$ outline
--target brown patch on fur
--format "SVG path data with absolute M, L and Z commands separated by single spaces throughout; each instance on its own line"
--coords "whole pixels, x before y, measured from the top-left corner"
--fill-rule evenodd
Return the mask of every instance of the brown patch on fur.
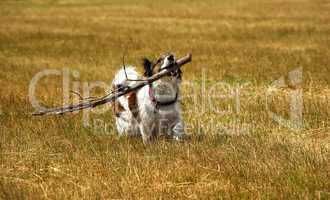
M 139 120 L 139 115 L 138 108 L 136 92 L 133 91 L 125 95 L 128 101 L 128 105 L 129 109 L 133 115 L 135 119 Z M 115 100 L 114 102 L 113 111 L 117 118 L 118 117 L 119 117 L 121 112 L 125 111 L 125 109 L 121 104 L 119 101 Z M 116 86 L 112 86 L 112 88 L 114 91 L 118 88 Z
M 125 109 L 121 104 L 119 101 L 115 100 L 113 104 L 113 112 L 117 118 L 118 117 L 119 117 L 122 112 L 126 110 Z M 112 88 L 112 89 L 114 92 L 117 88 L 117 86 L 113 85 Z
M 119 101 L 114 101 L 113 110 L 114 113 L 116 117 L 119 117 L 122 112 L 125 111 L 125 108 L 121 105 Z
M 128 104 L 129 108 L 133 115 L 135 119 L 138 119 L 139 117 L 139 113 L 137 101 L 137 97 L 136 92 L 131 92 L 127 94 Z

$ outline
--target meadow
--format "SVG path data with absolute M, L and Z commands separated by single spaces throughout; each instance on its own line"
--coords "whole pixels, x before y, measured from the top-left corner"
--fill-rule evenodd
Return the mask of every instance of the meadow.
M 330 87 L 330 2 L 325 0 L 184 0 L 180 1 L 164 0 L 157 1 L 147 0 L 21 0 L 1 0 L 0 8 L 0 199 L 227 199 L 231 198 L 256 199 L 330 199 L 330 193 Z M 61 75 L 44 77 L 37 84 L 36 95 L 43 106 L 54 106 L 63 104 L 63 73 L 68 69 L 70 73 L 70 88 L 75 88 L 74 83 L 86 84 L 98 81 L 110 84 L 115 73 L 121 66 L 125 54 L 125 63 L 141 67 L 141 57 L 156 58 L 163 53 L 171 51 L 180 57 L 192 52 L 193 62 L 183 67 L 182 104 L 187 131 L 191 135 L 191 139 L 182 143 L 160 139 L 146 147 L 140 139 L 116 136 L 112 111 L 97 113 L 93 111 L 60 116 L 32 117 L 31 113 L 35 111 L 29 99 L 29 85 L 36 74 L 44 70 L 57 70 Z M 101 88 L 91 89 L 91 95 L 104 95 L 105 91 Z M 69 101 L 76 102 L 78 98 L 71 93 Z M 286 123 L 291 119 L 293 125 Z

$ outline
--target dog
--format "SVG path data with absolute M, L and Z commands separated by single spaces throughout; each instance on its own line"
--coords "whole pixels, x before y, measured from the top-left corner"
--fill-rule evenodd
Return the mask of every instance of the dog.
M 115 115 L 116 127 L 119 135 L 140 136 L 145 144 L 149 143 L 159 136 L 163 136 L 179 141 L 185 139 L 184 124 L 181 114 L 180 99 L 180 85 L 182 76 L 182 72 L 179 68 L 168 75 L 150 84 L 146 85 L 140 89 L 120 97 L 114 102 L 113 111 Z M 134 85 L 137 81 L 141 80 L 141 77 L 135 68 L 131 66 L 123 68 L 117 72 L 112 83 L 112 89 L 117 90 Z M 143 68 L 144 72 L 142 78 L 147 78 L 163 70 L 168 66 L 175 63 L 175 56 L 172 54 L 165 54 L 158 59 L 154 65 L 148 58 L 143 58 Z

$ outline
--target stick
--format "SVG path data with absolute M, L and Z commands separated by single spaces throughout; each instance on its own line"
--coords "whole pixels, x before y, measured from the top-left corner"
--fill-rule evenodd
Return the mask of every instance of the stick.
M 151 83 L 169 74 L 173 71 L 188 63 L 192 61 L 192 56 L 193 55 L 189 54 L 176 61 L 176 64 L 175 64 L 171 66 L 166 66 L 166 68 L 162 71 L 156 74 L 142 82 L 140 82 L 130 87 L 124 88 L 124 89 L 114 93 L 97 99 L 84 102 L 78 104 L 65 106 L 61 107 L 53 108 L 37 111 L 31 114 L 34 116 L 51 115 L 58 115 L 63 114 L 68 112 L 72 112 L 84 109 L 91 108 L 111 102 L 120 97 L 132 91 L 138 90 L 146 85 Z

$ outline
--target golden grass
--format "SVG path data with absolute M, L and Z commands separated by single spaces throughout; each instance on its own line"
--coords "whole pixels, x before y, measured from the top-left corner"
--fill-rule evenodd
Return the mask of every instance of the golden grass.
M 75 0 L 43 1 L 39 0 L 11 1 L 0 1 L 0 199 L 79 199 L 84 198 L 101 199 L 156 199 L 189 198 L 193 199 L 230 198 L 255 198 L 259 199 L 278 198 L 308 198 L 329 199 L 330 178 L 329 165 L 330 86 L 330 48 L 329 4 L 324 1 L 290 0 L 286 1 L 244 0 L 173 1 L 163 0 L 156 2 L 150 0 L 98 1 Z M 100 80 L 109 83 L 121 64 L 121 56 L 128 51 L 126 62 L 137 65 L 142 56 L 155 57 L 166 51 L 173 51 L 180 57 L 189 52 L 193 52 L 193 62 L 184 68 L 184 79 L 195 87 L 183 86 L 184 97 L 183 108 L 188 132 L 193 135 L 191 141 L 178 143 L 160 140 L 145 148 L 140 139 L 118 138 L 115 133 L 111 110 L 103 114 L 91 114 L 91 125 L 96 122 L 106 123 L 106 128 L 84 127 L 81 114 L 58 117 L 32 118 L 29 114 L 33 110 L 28 97 L 29 82 L 35 74 L 44 69 L 56 69 L 69 68 L 80 72 L 80 82 Z M 303 118 L 305 126 L 303 130 L 293 131 L 278 124 L 270 118 L 265 107 L 267 90 L 272 82 L 299 67 L 303 67 Z M 46 105 L 58 105 L 62 103 L 61 77 L 54 77 L 41 80 L 37 90 L 39 96 Z M 283 87 L 268 102 L 271 110 L 283 116 L 289 116 L 290 93 L 295 88 Z M 236 113 L 235 98 L 229 98 L 233 91 L 220 88 L 215 93 L 203 93 L 203 82 L 208 90 L 220 81 L 232 88 L 240 87 L 240 110 Z M 210 101 L 215 107 L 227 112 L 223 114 L 215 113 L 208 103 L 209 95 L 215 95 Z M 218 95 L 226 95 L 227 98 L 219 99 Z M 192 92 L 195 96 L 187 97 Z

